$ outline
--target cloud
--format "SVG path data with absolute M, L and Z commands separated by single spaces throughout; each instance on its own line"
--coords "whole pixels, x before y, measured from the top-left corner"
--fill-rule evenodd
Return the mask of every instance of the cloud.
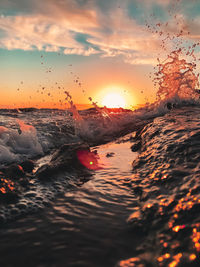
M 4 37 L 0 39 L 0 45 L 5 48 L 10 49 L 19 49 L 30 50 L 36 48 L 39 50 L 45 49 L 46 46 L 51 47 L 57 47 L 58 51 L 62 47 L 68 47 L 79 48 L 82 46 L 74 38 L 74 31 L 76 31 L 77 25 L 69 26 L 66 24 L 71 24 L 67 21 L 63 22 L 56 22 L 50 18 L 42 16 L 36 16 L 12 16 L 0 18 L 0 28 L 5 32 Z
M 99 0 L 56 0 L 58 1 L 51 0 L 45 1 L 33 0 L 29 1 L 23 0 L 3 0 L 0 4 L 0 8 L 5 11 L 0 17 L 0 47 L 11 50 L 14 49 L 33 50 L 33 49 L 56 52 L 61 51 L 65 54 L 74 54 L 88 56 L 94 54 L 98 54 L 102 57 L 112 57 L 119 56 L 123 58 L 125 62 L 133 64 L 152 64 L 158 52 L 161 52 L 161 41 L 158 35 L 148 32 L 144 25 L 140 25 L 136 20 L 128 16 L 127 4 L 131 1 L 120 1 L 116 4 L 114 0 L 107 1 Z M 149 5 L 156 3 L 164 6 L 169 4 L 171 0 L 144 0 L 143 4 Z M 15 11 L 14 14 L 10 15 L 11 10 Z
M 67 48 L 62 52 L 65 54 L 70 54 L 81 55 L 88 56 L 99 53 L 98 51 L 90 47 L 87 50 L 83 48 Z

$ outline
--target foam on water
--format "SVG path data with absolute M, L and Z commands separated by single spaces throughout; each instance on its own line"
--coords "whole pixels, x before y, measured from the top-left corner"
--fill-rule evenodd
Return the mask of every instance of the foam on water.
M 26 158 L 32 158 L 39 155 L 43 155 L 43 151 L 41 145 L 38 140 L 36 129 L 33 126 L 25 124 L 23 121 L 17 119 L 17 123 L 20 125 L 20 129 L 18 130 L 13 129 L 9 129 L 3 126 L 0 126 L 0 162 L 1 164 L 14 162 L 20 161 Z
M 32 178 L 29 182 L 29 189 L 26 191 L 21 193 L 17 203 L 9 204 L 5 205 L 1 205 L 0 216 L 0 223 L 4 223 L 6 222 L 22 216 L 22 215 L 36 212 L 50 205 L 52 200 L 56 197 L 59 193 L 64 192 L 70 188 L 76 180 L 75 175 L 67 173 L 67 176 L 57 177 L 56 181 L 50 181 L 47 183 L 41 183 L 38 179 Z

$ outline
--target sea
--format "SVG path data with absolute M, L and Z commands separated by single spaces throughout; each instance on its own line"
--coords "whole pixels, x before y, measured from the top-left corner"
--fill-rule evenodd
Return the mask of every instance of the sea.
M 174 70 L 168 67 L 179 63 L 177 51 L 171 56 L 169 64 L 161 66 L 168 69 L 169 73 L 164 72 L 158 95 L 157 101 L 135 110 L 95 108 L 78 111 L 71 102 L 71 110 L 25 108 L 21 109 L 0 109 L 0 262 L 0 266 L 77 267 L 91 267 L 174 266 L 200 266 L 200 111 L 199 92 L 194 81 L 193 71 L 182 64 L 173 77 Z

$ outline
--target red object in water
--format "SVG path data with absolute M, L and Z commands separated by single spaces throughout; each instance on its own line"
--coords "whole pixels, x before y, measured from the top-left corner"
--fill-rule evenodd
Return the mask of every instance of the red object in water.
M 87 169 L 94 170 L 98 170 L 102 168 L 98 165 L 98 162 L 97 155 L 94 153 L 87 150 L 78 150 L 77 153 L 77 157 L 82 165 L 86 167 Z

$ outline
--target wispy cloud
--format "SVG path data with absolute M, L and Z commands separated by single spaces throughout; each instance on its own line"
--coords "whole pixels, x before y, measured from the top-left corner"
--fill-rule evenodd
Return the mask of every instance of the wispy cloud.
M 133 64 L 152 64 L 156 55 L 160 49 L 160 40 L 157 35 L 147 31 L 144 25 L 139 24 L 135 19 L 128 16 L 128 11 L 126 7 L 130 0 L 120 1 L 116 5 L 116 1 L 82 0 L 78 0 L 74 1 L 68 0 L 31 1 L 19 0 L 20 1 L 8 0 L 3 0 L 0 4 L 4 12 L 0 17 L 0 30 L 4 33 L 0 35 L 0 47 L 11 50 L 14 49 L 33 50 L 33 49 L 49 51 L 61 51 L 65 54 L 74 54 L 87 56 L 95 54 L 106 57 L 122 56 L 126 62 Z M 167 5 L 172 1 L 168 0 L 153 0 L 149 1 L 145 0 L 144 3 L 148 5 L 156 3 L 163 6 Z M 12 14 L 9 13 L 10 10 L 17 11 Z M 81 34 L 84 38 L 76 38 Z

